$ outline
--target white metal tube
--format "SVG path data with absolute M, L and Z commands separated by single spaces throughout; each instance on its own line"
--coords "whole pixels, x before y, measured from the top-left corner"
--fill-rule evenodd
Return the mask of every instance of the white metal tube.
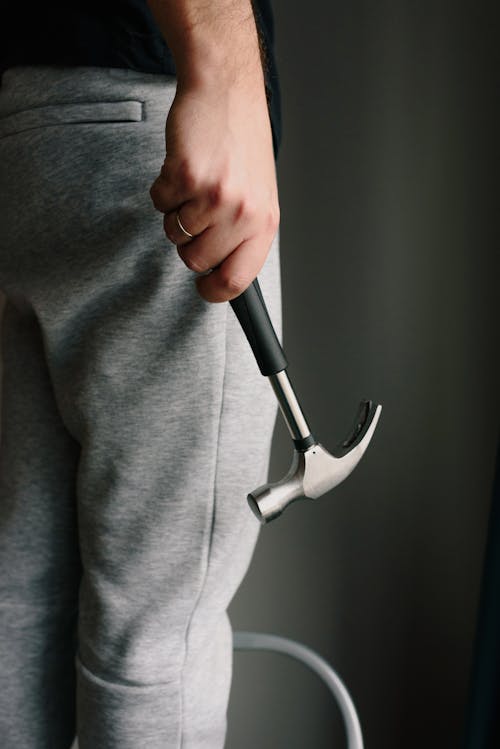
M 346 687 L 333 669 L 327 662 L 311 649 L 295 641 L 271 634 L 239 631 L 233 633 L 233 646 L 235 650 L 267 650 L 288 655 L 300 661 L 316 672 L 328 687 L 336 699 L 342 714 L 347 736 L 347 749 L 363 749 L 363 741 L 360 723 L 354 704 Z

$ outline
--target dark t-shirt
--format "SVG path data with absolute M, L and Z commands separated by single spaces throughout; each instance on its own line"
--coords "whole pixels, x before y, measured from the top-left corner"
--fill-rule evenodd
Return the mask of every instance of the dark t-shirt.
M 158 28 L 145 0 L 67 0 L 61 3 L 50 0 L 16 0 L 9 11 L 8 23 L 3 18 L 0 33 L 0 73 L 12 66 L 41 64 L 132 68 L 140 71 L 176 75 L 174 60 Z M 274 22 L 270 0 L 254 0 L 254 9 L 266 60 L 264 70 L 265 83 L 272 129 L 275 159 L 281 142 L 281 107 L 279 83 L 274 52 Z

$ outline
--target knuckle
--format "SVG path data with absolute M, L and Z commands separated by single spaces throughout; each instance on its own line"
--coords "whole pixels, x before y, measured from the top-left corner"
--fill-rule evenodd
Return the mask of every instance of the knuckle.
M 210 207 L 214 208 L 218 207 L 221 203 L 222 197 L 222 189 L 220 183 L 210 186 L 207 191 L 207 199 Z
M 249 222 L 253 220 L 256 216 L 257 212 L 255 205 L 248 197 L 241 198 L 237 201 L 236 210 L 236 219 L 239 221 Z
M 184 159 L 179 165 L 178 174 L 178 178 L 182 190 L 190 193 L 196 191 L 198 184 L 198 178 L 192 164 L 188 159 Z
M 208 187 L 208 199 L 209 205 L 213 208 L 219 207 L 225 203 L 229 198 L 229 189 L 227 185 L 224 181 L 220 180 Z
M 238 200 L 235 213 L 236 220 L 241 221 L 248 224 L 253 223 L 258 223 L 267 232 L 275 232 L 279 226 L 280 218 L 280 214 L 279 207 L 261 207 L 254 201 L 247 197 Z
M 223 291 L 231 296 L 236 296 L 242 293 L 246 289 L 249 284 L 247 280 L 243 275 L 232 274 L 227 276 L 222 276 L 220 280 Z

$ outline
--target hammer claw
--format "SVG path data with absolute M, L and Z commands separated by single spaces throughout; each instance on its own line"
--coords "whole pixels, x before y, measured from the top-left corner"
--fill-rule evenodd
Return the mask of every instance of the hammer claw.
M 339 444 L 331 455 L 321 444 L 314 441 L 313 445 L 302 451 L 295 449 L 291 466 L 285 477 L 278 482 L 265 484 L 252 492 L 247 497 L 250 508 L 263 525 L 279 516 L 292 502 L 302 498 L 316 499 L 342 482 L 354 469 L 368 447 L 379 419 L 382 407 L 370 401 L 364 400 L 360 405 L 354 426 L 347 438 Z

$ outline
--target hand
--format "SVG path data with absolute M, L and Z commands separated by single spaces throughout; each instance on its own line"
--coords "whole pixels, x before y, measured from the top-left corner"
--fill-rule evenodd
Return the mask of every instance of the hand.
M 264 264 L 279 225 L 280 215 L 271 128 L 264 86 L 261 77 L 248 75 L 226 87 L 222 81 L 185 86 L 178 83 L 176 94 L 166 121 L 166 155 L 160 174 L 151 187 L 150 194 L 156 209 L 164 214 L 164 227 L 166 235 L 177 247 L 178 254 L 189 269 L 204 274 L 196 278 L 198 292 L 208 302 L 224 302 L 239 296 L 253 281 Z M 176 218 L 177 210 L 184 228 L 196 237 L 189 239 L 179 228 Z

